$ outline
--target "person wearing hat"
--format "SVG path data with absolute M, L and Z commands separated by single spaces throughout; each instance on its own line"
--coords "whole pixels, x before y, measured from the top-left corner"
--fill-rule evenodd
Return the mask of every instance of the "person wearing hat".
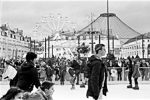
M 108 93 L 107 84 L 107 69 L 103 62 L 102 61 L 102 56 L 104 56 L 106 52 L 105 47 L 105 45 L 103 44 L 97 44 L 95 47 L 95 55 L 92 55 L 89 59 L 90 63 L 91 61 L 90 68 L 91 66 L 91 70 L 90 74 L 91 73 L 89 77 L 88 83 L 88 87 L 86 95 L 88 99 L 89 96 L 94 98 L 94 100 L 102 100 L 102 95 L 105 95 L 106 96 L 107 91 Z
M 40 85 L 41 85 L 39 79 L 37 69 L 35 66 L 35 64 L 37 56 L 34 52 L 28 52 L 26 56 L 26 62 L 25 62 L 22 64 L 20 69 L 17 75 L 16 82 L 16 86 L 25 91 L 31 92 L 33 89 L 34 84 L 37 89 Z

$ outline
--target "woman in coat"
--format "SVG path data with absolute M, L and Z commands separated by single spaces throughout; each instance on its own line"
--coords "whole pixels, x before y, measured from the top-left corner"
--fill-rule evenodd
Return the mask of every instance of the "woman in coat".
M 140 78 L 140 73 L 139 69 L 140 65 L 140 61 L 138 59 L 136 63 L 133 67 L 133 72 L 132 76 L 134 79 L 135 85 L 136 86 L 132 88 L 135 90 L 139 90 L 138 81 L 139 76 Z

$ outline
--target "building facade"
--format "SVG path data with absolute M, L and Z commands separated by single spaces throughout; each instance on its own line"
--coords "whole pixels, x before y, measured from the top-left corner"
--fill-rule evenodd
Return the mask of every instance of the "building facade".
M 128 40 L 121 48 L 121 54 L 120 56 L 124 58 L 127 58 L 128 56 L 132 57 L 136 57 L 137 55 L 141 58 L 150 58 L 150 33 L 146 33 L 141 35 Z
M 3 58 L 7 58 L 12 59 L 10 58 L 17 59 L 22 59 L 23 55 L 29 51 L 30 38 L 28 37 L 23 36 L 23 31 L 21 30 L 15 29 L 13 30 L 6 26 L 7 25 L 2 25 L 0 28 L 0 57 Z
M 59 36 L 56 38 L 54 39 L 56 40 L 51 39 L 50 42 L 49 47 L 48 44 L 48 40 L 46 43 L 46 59 L 48 56 L 48 46 L 49 48 L 49 57 L 51 57 L 53 52 L 54 57 L 55 56 L 64 56 L 65 53 L 67 58 L 70 54 L 71 55 L 71 57 L 73 52 L 77 52 L 77 49 L 78 45 L 82 45 L 80 44 L 85 43 L 85 45 L 89 45 L 90 49 L 89 55 L 88 53 L 87 56 L 90 55 L 91 55 L 91 47 L 92 49 L 91 42 L 91 35 L 87 34 L 88 35 L 80 36 L 80 38 L 79 42 L 77 36 Z M 114 42 L 111 38 L 110 40 L 110 49 L 111 51 L 116 48 L 120 48 L 120 41 L 116 39 L 114 39 Z M 106 50 L 107 53 L 108 51 L 108 41 L 106 36 L 101 36 L 100 41 L 100 43 L 105 44 Z M 93 37 L 93 50 L 95 46 L 95 45 L 99 43 L 99 35 L 95 34 Z M 119 53 L 117 53 L 114 51 L 115 56 L 117 57 L 121 54 Z M 45 44 L 43 41 L 42 45 L 43 43 L 43 48 L 45 48 Z M 43 57 L 45 57 L 45 49 L 44 51 L 43 55 L 44 53 Z M 53 49 L 52 47 L 53 44 Z

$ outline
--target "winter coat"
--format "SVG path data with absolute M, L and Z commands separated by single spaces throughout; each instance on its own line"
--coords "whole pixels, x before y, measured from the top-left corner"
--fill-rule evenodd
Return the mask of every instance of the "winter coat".
M 133 72 L 132 76 L 133 78 L 137 78 L 140 77 L 140 73 L 138 65 L 136 64 L 137 65 L 133 66 Z
M 98 99 L 98 97 L 100 93 L 101 89 L 103 93 L 105 96 L 108 91 L 107 86 L 107 69 L 103 62 L 99 59 L 97 59 L 94 55 L 90 57 L 89 59 L 91 62 L 92 72 L 89 78 L 88 82 L 88 86 L 87 95 L 86 93 L 87 98 L 90 96 L 94 98 L 94 99 Z M 104 81 L 104 85 L 103 87 L 103 83 Z
M 74 59 L 71 65 L 71 67 L 75 70 L 80 70 L 80 66 L 78 62 L 75 60 Z
M 54 74 L 54 70 L 51 66 L 47 66 L 45 70 L 46 70 L 46 75 L 48 76 L 52 76 Z
M 19 70 L 16 80 L 17 80 L 16 86 L 25 91 L 32 91 L 33 89 L 33 85 L 34 87 L 34 84 L 37 89 L 40 85 L 40 81 L 39 81 L 37 69 L 34 67 L 34 63 L 32 62 L 24 62 L 21 66 L 20 72 Z

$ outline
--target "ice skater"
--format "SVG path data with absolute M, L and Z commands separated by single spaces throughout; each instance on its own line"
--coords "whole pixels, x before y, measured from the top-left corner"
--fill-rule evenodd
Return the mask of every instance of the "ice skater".
M 138 60 L 137 60 L 135 65 L 133 67 L 133 72 L 132 76 L 134 79 L 135 85 L 136 86 L 132 88 L 135 90 L 139 90 L 138 82 L 138 78 L 141 76 L 140 73 L 139 69 L 140 65 L 140 61 Z

